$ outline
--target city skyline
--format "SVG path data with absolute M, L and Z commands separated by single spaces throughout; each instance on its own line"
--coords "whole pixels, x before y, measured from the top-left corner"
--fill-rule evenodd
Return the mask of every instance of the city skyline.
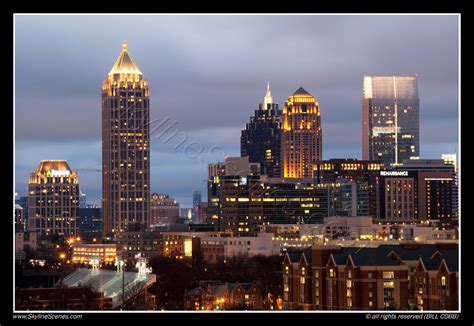
M 285 99 L 300 85 L 316 97 L 322 108 L 322 127 L 325 133 L 323 144 L 324 159 L 343 157 L 361 158 L 360 130 L 363 75 L 419 75 L 421 158 L 440 158 L 442 153 L 453 153 L 457 145 L 457 48 L 457 17 L 441 16 L 432 17 L 356 16 L 339 22 L 333 16 L 275 17 L 230 17 L 238 22 L 236 29 L 220 17 L 192 17 L 174 16 L 144 17 L 142 24 L 159 25 L 175 21 L 182 28 L 175 32 L 169 27 L 152 42 L 144 44 L 145 38 L 121 29 L 114 31 L 106 29 L 95 39 L 81 39 L 81 35 L 90 35 L 90 31 L 81 31 L 79 21 L 89 19 L 93 29 L 97 21 L 96 17 L 71 17 L 70 22 L 65 22 L 63 17 L 38 17 L 18 16 L 16 24 L 16 191 L 25 196 L 28 172 L 42 159 L 66 159 L 71 166 L 78 169 L 91 168 L 100 169 L 100 82 L 110 68 L 123 39 L 127 40 L 136 60 L 150 81 L 151 99 L 151 119 L 167 118 L 190 139 L 207 147 L 218 146 L 224 150 L 214 154 L 205 153 L 199 158 L 190 158 L 181 150 L 173 150 L 175 142 L 167 144 L 151 135 L 151 191 L 166 193 L 175 198 L 186 207 L 190 207 L 193 189 L 205 190 L 206 163 L 222 161 L 224 155 L 237 156 L 239 152 L 239 134 L 264 94 L 266 82 L 270 81 L 274 101 L 282 107 Z M 350 26 L 360 23 L 369 24 L 361 18 L 387 24 L 393 20 L 403 32 L 416 25 L 420 30 L 410 32 L 422 35 L 424 51 L 407 54 L 397 47 L 382 58 L 373 55 L 373 62 L 363 60 L 363 45 L 373 41 L 365 34 L 362 44 L 351 44 L 354 56 L 345 54 L 330 58 L 300 51 L 297 60 L 284 61 L 289 66 L 274 70 L 268 56 L 274 55 L 279 63 L 281 54 L 269 51 L 267 55 L 246 56 L 245 49 L 252 49 L 261 39 L 281 45 L 281 41 L 273 32 L 277 30 L 283 40 L 302 44 L 304 50 L 318 50 L 319 43 L 304 42 L 305 38 L 323 41 L 321 47 L 327 54 L 336 53 L 339 46 L 321 35 L 317 27 L 307 33 L 304 23 L 333 20 L 335 41 L 342 41 L 341 35 L 350 32 Z M 199 42 L 191 37 L 181 43 L 174 43 L 174 37 L 197 26 L 211 33 L 223 33 L 212 30 L 219 24 L 226 26 L 228 34 L 240 36 L 260 26 L 262 32 L 248 40 L 234 38 L 236 54 L 217 47 L 221 61 L 215 61 L 214 54 L 196 47 Z M 101 189 L 100 173 L 78 171 L 82 191 L 87 194 L 88 203 L 100 203 Z M 45 34 L 58 23 L 69 27 L 55 32 L 67 42 L 76 41 L 69 49 L 55 38 L 47 39 Z M 400 29 L 381 29 L 413 46 L 416 36 L 410 35 L 400 36 Z M 67 65 L 76 72 L 70 86 L 60 81 Z M 180 47 L 190 46 L 194 50 L 189 57 Z M 359 59 L 361 68 L 344 69 L 355 64 L 353 58 Z M 32 54 L 41 61 L 42 65 L 29 63 Z M 439 35 L 450 45 L 439 48 Z M 395 58 L 403 53 L 405 57 L 398 63 L 385 57 Z M 376 34 L 375 44 L 385 39 L 375 31 L 368 31 Z M 229 60 L 236 60 L 237 69 L 230 69 Z M 294 32 L 300 32 L 296 40 L 288 39 Z M 285 34 L 281 26 L 289 26 L 291 31 Z M 431 53 L 436 48 L 447 53 Z M 265 27 L 257 20 L 268 20 Z M 124 17 L 106 17 L 113 21 Z M 172 51 L 182 54 L 173 58 Z M 219 136 L 209 139 L 211 133 Z M 434 64 L 438 69 L 429 71 Z M 206 42 L 213 37 L 200 40 Z M 250 22 L 251 28 L 244 28 Z

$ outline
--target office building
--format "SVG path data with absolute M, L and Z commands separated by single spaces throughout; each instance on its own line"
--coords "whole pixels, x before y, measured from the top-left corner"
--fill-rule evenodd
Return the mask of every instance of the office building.
M 125 41 L 120 56 L 104 81 L 102 88 L 102 156 L 103 196 L 102 200 L 103 216 L 103 232 L 105 236 L 118 232 L 149 227 L 150 173 L 149 137 L 150 133 L 150 96 L 148 83 L 143 77 L 142 73 L 128 51 Z
M 25 219 L 25 211 L 22 206 L 18 205 L 20 204 L 15 204 L 14 212 L 15 216 L 15 231 L 18 232 L 25 232 L 27 229 L 27 219 Z
M 28 212 L 28 229 L 33 232 L 37 232 L 39 236 L 49 236 L 55 234 L 66 236 L 75 236 L 78 232 L 78 227 L 77 222 L 78 216 L 79 194 L 79 185 L 77 173 L 71 170 L 68 164 L 65 160 L 42 160 L 36 171 L 30 173 L 29 181 Z
M 163 254 L 163 237 L 161 232 L 146 230 L 141 230 L 139 231 L 131 231 L 123 232 L 117 235 L 117 256 L 129 263 L 133 265 L 141 258 L 145 258 L 149 259 L 154 256 Z
M 385 169 L 383 164 L 379 161 L 369 161 L 359 160 L 352 158 L 344 158 L 340 159 L 333 159 L 320 161 L 315 163 L 313 169 L 313 176 L 317 181 L 319 183 L 336 183 L 340 180 L 345 180 L 359 184 L 367 184 L 368 200 L 368 213 L 363 215 L 369 215 L 375 218 L 379 215 L 378 192 L 379 172 Z
M 103 225 L 102 214 L 102 209 L 97 206 L 98 205 L 86 205 L 86 208 L 79 208 L 79 214 L 78 223 L 79 235 L 84 241 L 89 242 L 94 240 L 99 241 L 102 236 Z
M 199 190 L 193 190 L 193 206 L 192 217 L 192 221 L 195 222 L 198 220 L 199 214 L 199 207 L 202 201 L 201 191 Z
M 255 111 L 254 116 L 251 117 L 250 122 L 246 124 L 246 128 L 241 131 L 241 157 L 248 156 L 251 163 L 260 163 L 260 174 L 270 177 L 279 177 L 281 173 L 281 110 L 278 109 L 278 104 L 273 102 L 269 84 L 267 84 L 267 89 L 263 104 L 259 104 L 259 109 Z
M 362 160 L 379 160 L 386 164 L 399 164 L 404 160 L 420 158 L 419 121 L 419 105 L 417 76 L 365 76 L 363 83 L 362 118 Z
M 173 198 L 165 194 L 151 193 L 150 208 L 150 215 L 151 225 L 168 224 L 177 222 L 180 214 L 179 209 L 179 203 Z
M 92 259 L 98 259 L 100 263 L 107 264 L 112 264 L 116 261 L 117 255 L 117 244 L 80 244 L 74 244 L 71 246 L 72 252 L 72 262 L 76 264 L 89 264 Z
M 86 208 L 87 202 L 86 198 L 86 194 L 84 193 L 80 190 L 79 191 L 79 208 Z
M 456 219 L 459 217 L 459 168 L 457 164 L 457 161 L 456 154 L 442 154 L 442 160 L 443 160 L 445 164 L 454 166 L 453 176 L 452 189 L 452 196 L 453 214 L 453 218 Z
M 291 178 L 313 177 L 313 164 L 318 161 L 322 160 L 322 136 L 320 110 L 319 105 L 314 97 L 301 87 L 294 93 L 288 97 L 283 110 L 282 121 L 282 147 L 283 169 L 283 177 Z

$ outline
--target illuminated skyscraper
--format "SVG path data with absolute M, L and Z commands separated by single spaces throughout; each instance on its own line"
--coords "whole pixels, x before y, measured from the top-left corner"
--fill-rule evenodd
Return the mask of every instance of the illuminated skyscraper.
M 387 76 L 383 77 L 365 76 L 363 87 L 362 120 L 362 154 L 364 160 L 379 160 L 386 164 L 398 164 L 407 159 L 418 159 L 420 154 L 419 141 L 419 103 L 417 81 L 417 76 L 402 77 L 398 76 Z
M 259 109 L 255 110 L 255 114 L 246 125 L 246 129 L 242 130 L 241 135 L 241 156 L 249 156 L 249 161 L 253 163 L 260 163 L 261 175 L 265 174 L 270 177 L 276 177 L 280 176 L 281 170 L 281 132 L 280 128 L 281 124 L 281 110 L 278 109 L 278 104 L 274 104 L 269 84 L 267 84 L 267 90 L 264 99 L 264 103 L 259 104 Z
M 79 185 L 76 172 L 72 171 L 65 160 L 42 160 L 36 171 L 32 172 L 29 177 L 28 214 L 28 227 L 29 231 L 36 232 L 42 236 L 47 236 L 55 234 L 67 236 L 72 236 L 77 235 L 78 231 L 77 221 L 78 217 L 79 199 Z
M 102 91 L 102 149 L 103 171 L 103 220 L 104 236 L 113 233 L 144 228 L 149 226 L 150 170 L 149 142 L 149 101 L 150 95 L 147 81 L 142 78 L 142 73 L 128 52 L 127 45 L 124 41 L 121 54 L 103 84 Z
M 322 137 L 320 111 L 318 103 L 314 97 L 301 87 L 288 98 L 283 109 L 282 122 L 282 145 L 283 167 L 283 176 L 291 178 L 313 177 L 313 164 L 322 159 Z

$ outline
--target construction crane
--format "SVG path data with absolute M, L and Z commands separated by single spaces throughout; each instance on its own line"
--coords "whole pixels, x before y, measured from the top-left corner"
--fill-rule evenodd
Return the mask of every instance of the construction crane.
M 102 172 L 102 170 L 100 169 L 84 168 L 80 169 L 75 169 L 76 171 L 81 172 Z

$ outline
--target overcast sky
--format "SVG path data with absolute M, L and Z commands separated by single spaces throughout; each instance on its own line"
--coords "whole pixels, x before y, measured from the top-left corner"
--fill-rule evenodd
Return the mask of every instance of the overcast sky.
M 41 159 L 67 159 L 72 169 L 101 169 L 101 85 L 120 53 L 123 40 L 127 40 L 130 53 L 149 82 L 151 93 L 151 119 L 160 119 L 170 132 L 179 131 L 186 135 L 166 141 L 167 133 L 154 132 L 151 136 L 151 191 L 172 195 L 185 207 L 191 207 L 193 189 L 200 189 L 206 198 L 207 162 L 223 161 L 223 155 L 240 156 L 240 131 L 263 99 L 267 80 L 270 84 L 274 99 L 282 108 L 286 98 L 301 85 L 318 100 L 321 109 L 323 140 L 323 158 L 350 157 L 361 158 L 361 108 L 362 80 L 364 75 L 418 75 L 420 107 L 421 158 L 440 158 L 442 153 L 453 153 L 458 143 L 458 16 L 50 16 L 39 16 L 15 16 L 15 63 L 16 191 L 21 195 L 27 195 L 28 173 L 36 169 Z M 87 203 L 101 203 L 101 172 L 79 171 L 80 188 L 87 194 Z M 197 156 L 186 149 L 198 143 L 203 153 Z M 183 138 L 183 145 L 175 148 Z

